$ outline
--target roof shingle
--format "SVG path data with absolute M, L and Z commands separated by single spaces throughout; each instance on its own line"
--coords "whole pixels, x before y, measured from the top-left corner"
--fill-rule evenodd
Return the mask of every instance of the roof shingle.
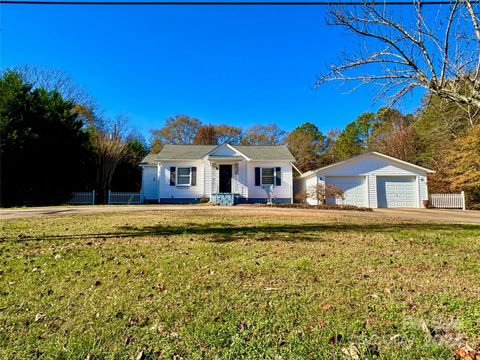
M 158 154 L 149 154 L 143 159 L 142 164 L 149 164 L 153 165 L 162 160 L 197 160 L 202 158 L 213 150 L 219 146 L 215 145 L 180 145 L 166 144 Z M 285 145 L 260 146 L 240 145 L 230 145 L 252 160 L 272 160 L 295 161 L 293 156 Z

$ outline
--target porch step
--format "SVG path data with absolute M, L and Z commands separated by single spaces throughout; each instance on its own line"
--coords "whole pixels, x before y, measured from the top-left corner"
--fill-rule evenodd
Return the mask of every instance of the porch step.
M 216 194 L 212 194 L 212 202 L 219 205 L 228 206 L 233 206 L 235 203 L 235 194 L 229 193 L 218 193 Z

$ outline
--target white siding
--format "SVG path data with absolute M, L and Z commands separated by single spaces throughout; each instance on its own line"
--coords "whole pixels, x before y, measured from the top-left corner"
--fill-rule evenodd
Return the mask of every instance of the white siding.
M 377 183 L 376 176 L 371 174 L 367 174 L 368 198 L 368 206 L 372 208 L 376 208 L 378 207 L 377 188 Z
M 424 200 L 428 200 L 429 196 L 428 195 L 428 191 L 427 176 L 420 176 L 418 177 L 419 187 L 419 207 L 423 207 L 423 202 Z
M 428 199 L 427 179 L 425 171 L 373 154 L 367 156 L 355 159 L 335 166 L 329 167 L 302 179 L 303 184 L 297 187 L 307 189 L 312 185 L 315 185 L 317 181 L 324 181 L 326 178 L 334 176 L 366 176 L 368 200 L 367 203 L 370 208 L 378 208 L 377 183 L 377 176 L 387 176 L 391 177 L 416 176 L 417 185 L 416 189 L 417 193 L 417 207 L 422 207 L 423 200 Z M 309 204 L 315 204 L 316 200 L 308 199 Z
M 161 164 L 159 178 L 159 187 L 160 191 L 159 198 L 179 199 L 186 198 L 199 198 L 205 196 L 204 183 L 204 161 L 177 161 L 175 162 L 162 162 Z M 196 186 L 170 186 L 170 167 L 197 167 L 197 182 Z
M 225 145 L 224 145 L 211 152 L 209 155 L 214 156 L 235 156 L 240 155 L 238 152 Z
M 316 176 L 312 176 L 308 178 L 307 178 L 305 182 L 305 190 L 303 191 L 306 191 L 307 195 L 310 195 L 317 185 L 318 184 L 324 184 L 324 181 L 319 179 L 320 178 Z M 312 197 L 308 197 L 307 199 L 307 203 L 311 205 L 318 205 L 318 200 Z
M 205 195 L 206 197 L 210 197 L 212 192 L 212 167 L 208 161 L 207 161 L 203 163 L 204 169 L 204 189 Z
M 246 182 L 248 189 L 248 198 L 252 199 L 259 198 L 267 198 L 267 195 L 264 189 L 260 186 L 255 186 L 255 167 L 281 167 L 281 186 L 274 186 L 273 193 L 273 198 L 286 198 L 293 199 L 293 179 L 292 166 L 290 162 L 282 161 L 248 161 L 246 168 Z
M 234 192 L 246 198 L 248 197 L 247 172 L 247 161 L 242 161 L 238 163 L 238 173 L 236 176 L 235 171 L 235 165 L 233 165 L 233 177 L 234 179 L 232 184 Z

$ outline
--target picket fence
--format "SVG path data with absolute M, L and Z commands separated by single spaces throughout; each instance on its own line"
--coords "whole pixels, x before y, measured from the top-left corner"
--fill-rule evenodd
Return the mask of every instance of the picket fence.
M 95 190 L 94 190 L 90 192 L 73 192 L 71 198 L 67 203 L 71 205 L 94 205 L 95 203 Z
M 429 194 L 429 206 L 433 208 L 449 208 L 454 209 L 456 208 L 466 210 L 465 199 L 465 195 L 463 191 L 459 194 Z
M 138 192 L 113 192 L 109 191 L 108 196 L 108 204 L 139 204 L 143 203 L 142 193 Z
M 141 192 L 116 192 L 108 191 L 108 205 L 117 204 L 143 204 L 143 197 Z M 94 205 L 96 194 L 94 190 L 90 192 L 73 192 L 71 199 L 66 204 L 73 205 Z

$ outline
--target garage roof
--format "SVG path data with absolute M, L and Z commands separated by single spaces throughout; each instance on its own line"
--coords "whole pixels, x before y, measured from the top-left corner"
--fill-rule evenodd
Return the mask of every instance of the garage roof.
M 423 171 L 427 173 L 434 173 L 435 171 L 424 167 L 395 158 L 375 151 L 370 151 L 336 163 L 332 164 L 313 170 L 303 173 L 299 178 L 304 178 L 331 168 L 341 165 L 354 162 L 359 161 L 368 156 L 374 155 L 388 160 L 393 161 L 412 168 Z

